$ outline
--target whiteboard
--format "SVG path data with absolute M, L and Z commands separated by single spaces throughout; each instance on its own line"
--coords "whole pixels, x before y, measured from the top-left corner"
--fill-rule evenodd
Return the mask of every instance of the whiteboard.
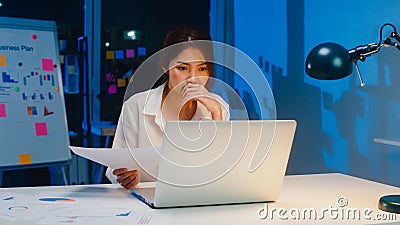
M 70 160 L 71 156 L 69 149 L 69 140 L 62 84 L 58 46 L 56 22 L 52 21 L 0 17 L 0 167 L 64 162 Z

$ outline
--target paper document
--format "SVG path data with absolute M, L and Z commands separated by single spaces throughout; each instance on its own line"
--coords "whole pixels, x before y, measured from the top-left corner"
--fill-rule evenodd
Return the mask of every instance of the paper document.
M 127 168 L 128 170 L 139 169 L 144 169 L 149 172 L 158 172 L 152 170 L 158 168 L 159 158 L 159 151 L 160 147 L 151 147 L 128 149 L 130 148 L 87 148 L 83 147 L 69 146 L 72 151 L 76 154 L 83 157 L 93 161 L 109 167 L 113 169 L 123 168 Z

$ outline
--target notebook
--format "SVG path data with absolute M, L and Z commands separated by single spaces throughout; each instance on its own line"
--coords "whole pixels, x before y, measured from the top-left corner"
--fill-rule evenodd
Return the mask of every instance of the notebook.
M 157 181 L 152 184 L 141 185 L 131 190 L 132 194 L 152 208 L 162 208 L 251 203 L 275 201 L 279 197 L 296 129 L 296 120 L 264 120 L 208 121 L 202 121 L 171 121 L 166 124 L 160 153 L 161 157 L 158 170 Z

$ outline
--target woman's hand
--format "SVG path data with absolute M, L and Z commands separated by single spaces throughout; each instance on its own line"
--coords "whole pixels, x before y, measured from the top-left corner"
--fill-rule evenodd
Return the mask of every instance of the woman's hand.
M 181 105 L 184 105 L 187 101 L 191 100 L 195 100 L 203 104 L 207 109 L 207 110 L 211 112 L 212 118 L 214 120 L 222 120 L 222 109 L 220 104 L 219 103 L 202 84 L 192 83 L 188 80 L 182 91 L 183 91 L 183 96 L 182 100 Z
M 140 181 L 140 171 L 138 170 L 129 170 L 129 171 L 125 168 L 119 168 L 121 169 L 117 169 L 113 170 L 113 175 L 115 175 L 117 176 L 117 180 L 120 184 L 122 186 L 127 189 L 131 189 L 135 187 Z

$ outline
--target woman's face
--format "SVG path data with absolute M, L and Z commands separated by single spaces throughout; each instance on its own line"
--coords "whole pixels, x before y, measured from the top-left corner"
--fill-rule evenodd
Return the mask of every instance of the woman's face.
M 168 73 L 169 79 L 168 85 L 171 91 L 174 87 L 176 91 L 180 92 L 187 82 L 196 83 L 205 85 L 207 81 L 209 74 L 207 63 L 204 56 L 201 51 L 195 48 L 187 48 L 180 53 L 176 58 L 171 61 Z

